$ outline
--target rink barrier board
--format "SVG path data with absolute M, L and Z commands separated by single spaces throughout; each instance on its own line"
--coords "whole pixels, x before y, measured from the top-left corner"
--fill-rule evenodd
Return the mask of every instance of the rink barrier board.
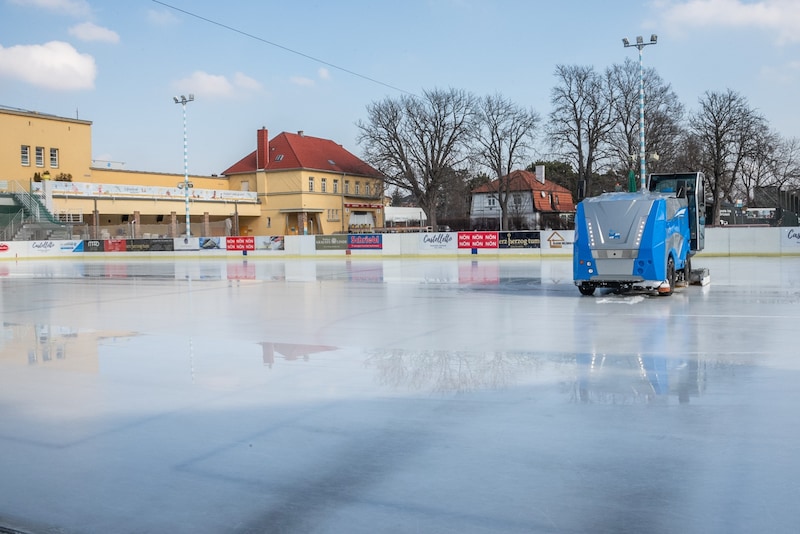
M 495 257 L 511 259 L 572 258 L 573 230 L 542 230 L 518 232 L 447 232 L 381 234 L 353 234 L 347 235 L 190 237 L 146 239 L 16 241 L 0 241 L 0 260 L 68 258 L 96 259 L 142 257 L 187 258 L 245 257 L 264 258 L 404 258 L 411 257 L 434 258 L 454 258 Z M 705 229 L 705 248 L 698 256 L 787 256 L 800 255 L 800 227 L 717 227 Z

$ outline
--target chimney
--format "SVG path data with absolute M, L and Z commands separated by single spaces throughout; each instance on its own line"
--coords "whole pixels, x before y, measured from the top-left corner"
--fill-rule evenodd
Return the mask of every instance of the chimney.
M 536 179 L 542 184 L 546 183 L 545 182 L 545 166 L 543 165 L 537 165 L 535 168 L 535 173 Z
M 298 136 L 303 137 L 304 137 L 304 131 L 302 130 L 300 130 L 297 132 Z
M 257 140 L 256 163 L 256 169 L 259 170 L 265 169 L 268 165 L 269 159 L 269 147 L 268 130 L 264 127 L 263 127 L 257 131 Z

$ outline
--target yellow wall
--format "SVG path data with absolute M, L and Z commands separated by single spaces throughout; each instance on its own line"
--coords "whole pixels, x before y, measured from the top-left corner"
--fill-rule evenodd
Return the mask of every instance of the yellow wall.
M 26 186 L 32 179 L 35 172 L 43 173 L 48 170 L 53 178 L 60 173 L 71 174 L 74 181 L 80 181 L 89 170 L 91 162 L 91 122 L 64 118 L 34 113 L 0 109 L 0 180 L 16 181 Z M 30 163 L 26 166 L 21 164 L 21 145 L 30 145 Z M 44 147 L 44 161 L 41 167 L 37 166 L 35 150 L 38 145 Z M 58 167 L 53 168 L 50 164 L 50 148 L 58 149 Z

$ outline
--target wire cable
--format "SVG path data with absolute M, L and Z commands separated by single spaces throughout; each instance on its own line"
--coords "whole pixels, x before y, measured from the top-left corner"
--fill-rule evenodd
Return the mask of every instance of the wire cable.
M 414 96 L 414 94 L 401 88 L 389 84 L 337 65 L 271 41 L 214 20 L 210 19 L 159 0 L 151 0 L 152 2 L 181 13 L 227 30 L 275 47 L 310 60 L 368 81 L 402 93 Z

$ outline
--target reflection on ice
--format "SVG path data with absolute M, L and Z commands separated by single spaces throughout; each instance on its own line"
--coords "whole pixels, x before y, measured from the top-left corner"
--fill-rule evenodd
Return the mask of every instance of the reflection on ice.
M 675 396 L 680 404 L 689 403 L 690 396 L 698 397 L 706 388 L 705 360 L 694 355 L 688 358 L 668 358 L 662 355 L 644 354 L 579 354 L 576 358 L 578 378 L 573 396 L 583 402 L 622 404 L 637 402 L 666 402 L 670 396 Z
M 458 351 L 408 351 L 396 349 L 385 351 L 371 351 L 365 362 L 367 366 L 377 371 L 377 378 L 380 383 L 397 388 L 408 388 L 433 392 L 462 392 L 487 389 L 500 389 L 519 384 L 522 377 L 535 371 L 540 364 L 540 355 L 527 352 L 480 352 Z
M 702 259 L 715 276 L 711 286 L 683 288 L 670 298 L 605 294 L 583 299 L 573 287 L 570 261 L 501 261 L 479 257 L 471 260 L 314 260 L 11 262 L 0 264 L 0 475 L 0 526 L 27 532 L 137 533 L 142 532 L 428 532 L 796 532 L 800 390 L 796 339 L 800 258 Z

